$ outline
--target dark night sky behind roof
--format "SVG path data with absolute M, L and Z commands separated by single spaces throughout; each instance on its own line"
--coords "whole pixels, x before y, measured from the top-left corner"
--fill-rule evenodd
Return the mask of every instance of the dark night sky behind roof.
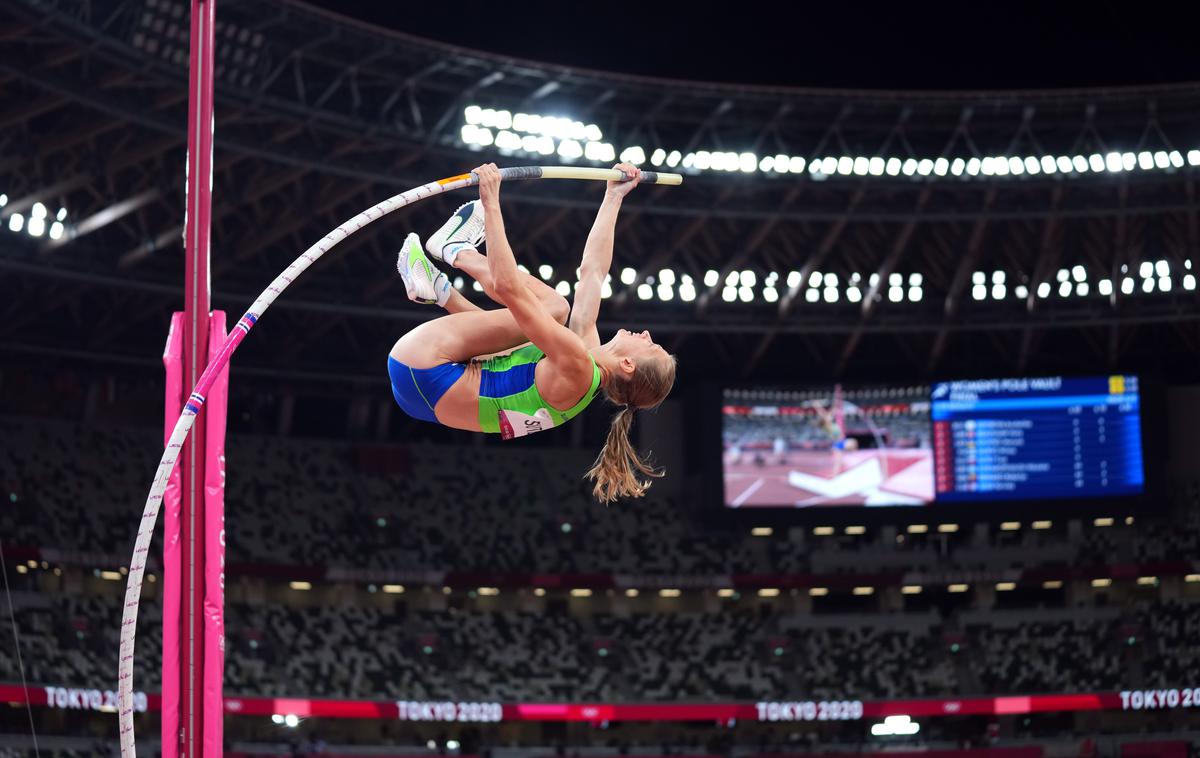
M 636 74 L 709 81 L 816 87 L 887 89 L 990 89 L 1075 87 L 1200 81 L 1200 3 L 1193 0 L 1161 5 L 1103 0 L 1090 3 L 960 1 L 955 3 L 778 2 L 695 3 L 505 2 L 357 0 L 307 0 L 313 5 L 373 24 L 470 48 L 541 61 Z

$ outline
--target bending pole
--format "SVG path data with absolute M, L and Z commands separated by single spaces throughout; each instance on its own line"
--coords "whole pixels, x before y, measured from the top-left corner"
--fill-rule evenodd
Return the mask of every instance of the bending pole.
M 197 415 L 204 406 L 206 395 L 240 344 L 266 310 L 298 276 L 345 238 L 386 215 L 415 202 L 440 194 L 476 185 L 479 178 L 472 173 L 441 179 L 394 196 L 360 213 L 333 230 L 295 259 L 258 297 L 230 332 L 195 385 L 164 450 L 146 501 L 129 569 L 120 637 L 118 686 L 121 758 L 133 758 L 136 754 L 133 720 L 133 667 L 137 617 L 145 565 L 165 488 Z M 559 166 L 555 167 L 517 167 L 500 169 L 503 181 L 534 179 L 575 179 L 601 181 L 628 181 L 620 170 Z M 641 182 L 649 184 L 680 185 L 683 177 L 678 174 L 643 172 Z

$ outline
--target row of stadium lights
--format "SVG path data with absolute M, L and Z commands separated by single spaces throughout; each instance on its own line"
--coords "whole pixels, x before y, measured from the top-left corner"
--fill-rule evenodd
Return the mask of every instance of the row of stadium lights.
M 793 271 L 784 276 L 779 272 L 770 272 L 763 276 L 761 290 L 757 290 L 760 275 L 751 270 L 728 272 L 722 284 L 720 272 L 709 269 L 702 278 L 703 285 L 711 289 L 721 284 L 721 299 L 726 302 L 752 303 L 759 295 L 768 304 L 780 300 L 782 286 L 792 289 L 801 284 L 801 272 Z M 619 282 L 627 287 L 637 284 L 635 292 L 639 299 L 669 302 L 676 298 L 685 303 L 695 301 L 698 293 L 697 284 L 691 275 L 664 268 L 638 285 L 639 274 L 634 268 L 626 267 L 619 272 Z M 865 289 L 878 287 L 881 281 L 878 272 L 865 277 L 858 273 L 851 274 L 844 286 L 838 273 L 813 271 L 809 274 L 804 298 L 807 303 L 838 303 L 843 297 L 852 304 L 860 303 L 865 296 Z M 1174 287 L 1170 263 L 1165 260 L 1155 262 L 1143 261 L 1133 273 L 1128 265 L 1122 265 L 1121 292 L 1129 296 L 1139 289 L 1144 293 L 1170 293 Z M 972 278 L 972 298 L 977 301 L 1006 299 L 1011 294 L 1022 300 L 1028 297 L 1030 289 L 1023 283 L 1010 288 L 1006 271 L 974 271 Z M 1085 297 L 1093 292 L 1086 270 L 1081 264 L 1059 269 L 1054 283 L 1045 280 L 1037 285 L 1036 296 L 1044 300 L 1056 291 L 1059 297 Z M 917 271 L 906 275 L 894 272 L 888 275 L 887 286 L 879 288 L 880 295 L 892 303 L 923 301 L 923 275 Z M 1185 260 L 1181 282 L 1183 290 L 1194 291 L 1197 283 L 1190 260 Z M 1106 297 L 1113 294 L 1113 280 L 1105 278 L 1096 283 L 1095 294 Z M 544 264 L 537 267 L 536 275 L 548 283 L 554 282 L 555 272 L 552 266 Z M 571 294 L 572 286 L 567 280 L 559 280 L 553 287 L 565 298 Z M 611 274 L 602 285 L 602 297 L 606 299 L 614 295 Z M 463 277 L 455 277 L 454 286 L 461 290 L 467 285 Z M 482 292 L 481 286 L 475 281 L 472 288 Z M 522 265 L 521 270 L 532 273 Z
M 1174 289 L 1171 266 L 1165 259 L 1154 262 L 1142 261 L 1134 273 L 1126 263 L 1121 266 L 1120 291 L 1125 295 L 1133 295 L 1139 288 L 1143 294 L 1151 294 L 1155 292 L 1168 293 Z M 1070 269 L 1062 268 L 1057 271 L 1055 283 L 1044 281 L 1038 284 L 1036 296 L 1041 299 L 1047 299 L 1056 291 L 1059 297 L 1087 297 L 1092 291 L 1086 268 L 1081 265 L 1075 265 Z M 986 300 L 989 295 L 995 300 L 1003 300 L 1008 296 L 1007 276 L 1004 271 L 992 271 L 989 279 L 988 272 L 976 271 L 973 275 L 972 298 L 978 301 Z M 1194 292 L 1197 284 L 1195 275 L 1192 271 L 1192 260 L 1183 261 L 1184 274 L 1181 278 L 1182 289 Z M 1106 278 L 1097 281 L 1095 293 L 1106 298 L 1114 293 L 1113 279 Z M 1018 284 L 1013 289 L 1013 294 L 1019 299 L 1025 299 L 1030 294 L 1025 284 Z
M 760 156 L 752 152 L 706 151 L 683 152 L 658 148 L 649 153 L 651 166 L 706 171 L 776 174 L 808 174 L 816 180 L 835 176 L 978 177 L 1102 173 L 1179 169 L 1187 165 L 1200 167 L 1200 150 L 1190 150 L 1185 154 L 1178 150 L 1093 153 L 1087 155 L 997 156 L 962 158 L 908 158 L 872 156 L 831 156 L 808 158 L 783 154 Z M 604 142 L 600 127 L 561 117 L 517 113 L 471 105 L 465 108 L 460 136 L 463 143 L 473 147 L 493 146 L 506 153 L 522 152 L 533 155 L 557 155 L 564 161 L 586 160 L 599 163 L 611 162 L 617 155 L 612 143 Z M 647 162 L 647 152 L 642 146 L 629 146 L 620 153 L 620 160 L 641 166 Z
M 60 208 L 52 219 L 50 218 L 48 209 L 42 202 L 35 202 L 31 208 L 27 219 L 23 213 L 14 213 L 9 216 L 8 223 L 8 229 L 13 232 L 25 232 L 34 237 L 41 237 L 47 234 L 51 240 L 61 239 L 65 232 L 64 224 L 67 217 L 67 212 L 65 208 Z M 7 194 L 0 194 L 0 208 L 6 206 L 9 199 Z

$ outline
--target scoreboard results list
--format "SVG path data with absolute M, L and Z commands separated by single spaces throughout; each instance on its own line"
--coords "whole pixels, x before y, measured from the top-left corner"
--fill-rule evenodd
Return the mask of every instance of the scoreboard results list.
M 1136 376 L 1118 375 L 1102 377 L 1069 378 L 1055 377 L 943 382 L 933 386 L 931 407 L 937 502 L 945 502 L 1133 495 L 1142 494 L 1144 484 L 1138 385 Z

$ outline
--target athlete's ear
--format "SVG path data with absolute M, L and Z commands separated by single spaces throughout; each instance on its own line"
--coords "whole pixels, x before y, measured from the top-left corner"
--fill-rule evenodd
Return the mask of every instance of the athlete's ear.
M 637 367 L 635 363 L 630 357 L 623 357 L 619 359 L 619 366 L 622 372 L 628 375 L 633 373 Z

